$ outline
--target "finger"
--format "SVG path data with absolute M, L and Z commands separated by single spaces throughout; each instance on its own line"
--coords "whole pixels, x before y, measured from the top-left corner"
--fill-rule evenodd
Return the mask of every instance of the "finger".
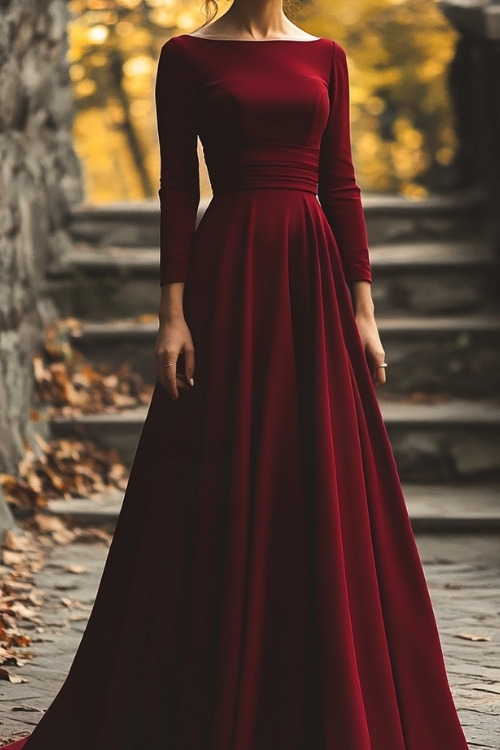
M 187 348 L 187 346 L 184 350 L 185 368 L 185 377 L 190 386 L 194 385 L 195 359 L 194 348 Z
M 184 374 L 177 372 L 176 375 L 176 379 L 177 387 L 184 390 L 192 388 L 191 387 L 189 383 L 187 382 Z
M 156 358 L 156 370 L 157 380 L 168 393 L 168 384 L 166 380 L 165 372 L 162 359 L 158 355 Z
M 167 363 L 172 362 L 176 362 L 176 357 L 170 353 L 162 351 L 155 353 L 156 361 L 157 381 L 162 385 L 172 398 L 178 398 L 178 392 L 176 384 L 176 364 L 166 367 Z
M 385 364 L 385 352 L 383 348 L 379 346 L 375 346 L 372 350 L 367 352 L 371 366 L 373 382 L 374 382 L 376 386 L 382 385 L 386 381 Z
M 385 362 L 385 352 L 375 351 L 367 347 L 365 351 L 367 362 L 371 375 L 372 381 L 376 386 L 381 384 L 382 373 L 384 372 L 385 367 L 379 367 Z
M 378 386 L 383 385 L 386 381 L 386 376 L 385 367 L 379 366 L 375 366 L 373 377 L 375 385 Z
M 163 376 L 165 384 L 166 389 L 170 395 L 174 400 L 177 400 L 179 395 L 177 386 L 176 375 L 177 364 L 166 366 L 168 364 L 164 362 L 163 367 Z
M 171 395 L 170 391 L 170 387 L 166 375 L 166 369 L 169 368 L 164 368 L 164 364 L 168 361 L 167 355 L 164 351 L 160 350 L 155 350 L 155 360 L 157 380 L 167 392 Z

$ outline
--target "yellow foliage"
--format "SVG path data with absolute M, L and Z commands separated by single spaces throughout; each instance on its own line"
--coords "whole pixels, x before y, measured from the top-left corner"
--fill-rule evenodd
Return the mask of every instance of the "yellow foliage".
M 337 40 L 346 49 L 351 79 L 351 109 L 353 152 L 359 183 L 366 190 L 396 192 L 413 197 L 425 195 L 425 172 L 432 165 L 444 167 L 453 161 L 456 143 L 446 84 L 446 70 L 453 53 L 455 37 L 432 0 L 310 0 L 293 19 L 312 34 Z M 77 108 L 74 131 L 78 152 L 83 160 L 88 200 L 98 202 L 152 197 L 157 195 L 159 165 L 153 93 L 155 71 L 160 47 L 171 35 L 191 31 L 202 24 L 201 0 L 68 0 L 73 18 L 70 30 L 71 79 L 73 83 Z M 202 192 L 209 193 L 208 175 L 202 167 Z M 223 12 L 230 3 L 220 2 Z
M 78 156 L 83 163 L 85 183 L 93 186 L 95 193 L 89 197 L 97 202 L 112 202 L 118 200 L 139 200 L 144 197 L 134 171 L 134 167 L 126 141 L 117 124 L 116 116 L 120 116 L 120 109 L 116 102 L 110 102 L 109 109 L 87 109 L 80 113 L 75 124 L 75 136 Z

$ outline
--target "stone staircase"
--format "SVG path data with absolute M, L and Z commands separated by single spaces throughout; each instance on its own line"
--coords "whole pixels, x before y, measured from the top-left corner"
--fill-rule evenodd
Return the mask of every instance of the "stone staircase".
M 416 202 L 395 197 L 365 196 L 364 204 L 371 246 L 377 319 L 387 355 L 389 383 L 379 396 L 415 528 L 423 530 L 492 530 L 500 527 L 500 398 L 498 394 L 500 363 L 500 308 L 497 303 L 497 267 L 481 235 L 481 196 L 470 195 L 457 198 L 436 197 Z M 63 316 L 79 317 L 82 329 L 72 343 L 92 361 L 116 366 L 126 361 L 150 383 L 154 380 L 153 348 L 157 322 L 149 322 L 147 315 L 156 315 L 159 296 L 158 275 L 158 202 L 147 203 L 78 208 L 72 216 L 71 231 L 76 248 L 50 271 L 47 282 Z M 117 414 L 100 414 L 51 420 L 53 435 L 87 434 L 103 444 L 118 447 L 125 461 L 131 463 L 145 413 L 143 408 Z M 105 515 L 119 504 L 119 497 L 102 503 L 101 510 Z M 76 500 L 72 506 L 76 515 L 84 512 Z

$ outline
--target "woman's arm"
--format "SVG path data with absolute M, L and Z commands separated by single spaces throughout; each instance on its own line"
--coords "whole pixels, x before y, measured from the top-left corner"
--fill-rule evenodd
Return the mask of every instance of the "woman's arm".
M 157 335 L 155 347 L 155 356 L 158 381 L 164 386 L 173 399 L 177 401 L 179 388 L 186 388 L 194 386 L 195 359 L 193 341 L 183 314 L 183 302 L 184 282 L 171 282 L 161 286 L 161 296 L 159 312 L 159 329 Z M 179 373 L 177 366 L 164 366 L 170 363 L 176 363 L 181 352 L 184 356 L 184 376 Z
M 385 367 L 380 366 L 385 362 L 385 354 L 376 323 L 374 313 L 374 305 L 371 293 L 371 282 L 359 280 L 351 282 L 350 286 L 356 321 L 374 384 L 377 386 L 386 383 L 386 376 Z
M 341 46 L 334 41 L 329 85 L 330 101 L 330 114 L 322 139 L 320 155 L 318 197 L 337 241 L 343 265 L 345 277 L 350 289 L 358 328 L 375 385 L 385 383 L 385 369 L 379 366 L 384 362 L 384 353 L 374 316 L 374 306 L 371 294 L 372 277 L 365 218 L 362 207 L 360 190 L 357 184 L 353 164 L 350 131 L 349 80 L 346 55 Z
M 158 134 L 160 150 L 160 273 L 161 295 L 159 314 L 159 328 L 155 349 L 157 379 L 176 401 L 178 397 L 178 388 L 194 384 L 194 350 L 191 335 L 184 318 L 183 307 L 184 286 L 188 276 L 190 250 L 195 228 L 200 195 L 197 147 L 196 98 L 194 79 L 189 62 L 178 40 L 172 38 L 162 48 L 158 65 L 155 89 Z M 184 379 L 177 370 L 177 366 L 164 366 L 178 361 L 179 353 L 183 353 L 185 366 Z

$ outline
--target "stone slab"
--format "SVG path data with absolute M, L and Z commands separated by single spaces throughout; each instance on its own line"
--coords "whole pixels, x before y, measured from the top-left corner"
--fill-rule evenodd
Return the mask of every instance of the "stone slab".
M 387 428 L 402 480 L 407 481 L 441 482 L 460 481 L 465 478 L 469 481 L 497 477 L 500 473 L 500 451 L 496 447 L 500 442 L 500 407 L 495 400 L 468 400 L 453 399 L 440 403 L 414 403 L 380 399 L 381 411 Z M 50 423 L 51 432 L 54 437 L 87 436 L 103 445 L 116 448 L 126 465 L 131 465 L 147 411 L 144 406 L 122 412 L 78 415 L 70 417 L 53 417 Z
M 500 333 L 500 316 L 485 313 L 460 316 L 441 316 L 433 318 L 418 316 L 377 316 L 377 322 L 380 333 L 385 336 L 407 336 L 423 338 L 468 332 Z M 89 343 L 98 340 L 142 339 L 151 340 L 158 330 L 158 324 L 152 321 L 142 322 L 132 318 L 107 321 L 82 321 L 72 338 L 76 346 L 81 342 Z
M 456 399 L 435 403 L 413 403 L 385 400 L 381 399 L 380 405 L 384 418 L 388 423 L 396 424 L 459 425 L 500 426 L 500 402 L 493 400 L 472 401 Z M 87 425 L 117 425 L 122 429 L 144 421 L 148 409 L 144 407 L 114 413 L 83 414 L 75 417 L 54 417 L 52 421 L 53 425 L 62 429 L 76 424 Z
M 403 489 L 413 527 L 417 534 L 430 531 L 440 534 L 461 531 L 471 533 L 480 531 L 489 532 L 500 532 L 500 485 L 455 486 L 441 485 L 403 484 Z M 122 503 L 123 493 L 117 492 L 88 498 L 60 499 L 49 501 L 48 512 L 69 517 L 75 524 L 112 526 L 116 522 Z

